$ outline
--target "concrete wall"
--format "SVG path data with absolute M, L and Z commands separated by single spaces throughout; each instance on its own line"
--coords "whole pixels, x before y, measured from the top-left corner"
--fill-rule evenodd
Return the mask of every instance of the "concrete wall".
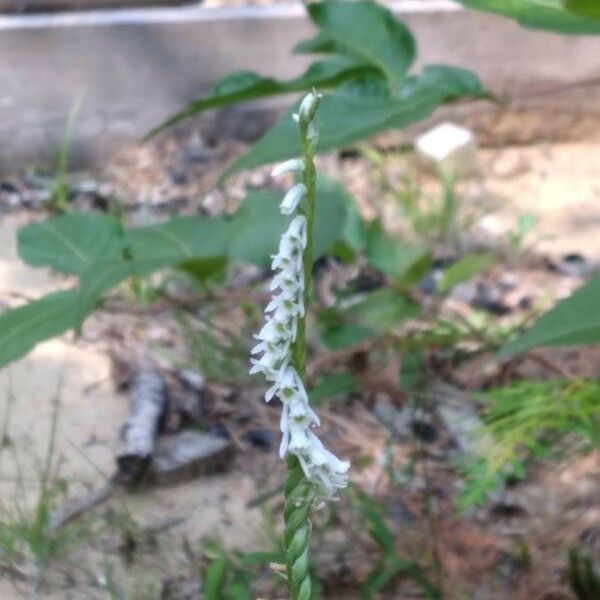
M 74 140 L 77 155 L 85 162 L 102 157 L 119 145 L 135 139 L 211 86 L 217 79 L 233 69 L 248 69 L 283 77 L 295 76 L 307 63 L 306 58 L 288 53 L 295 42 L 313 33 L 300 4 L 208 10 L 197 6 L 49 14 L 0 16 L 0 171 L 52 156 L 63 133 L 69 110 L 79 97 L 84 97 Z M 563 83 L 600 74 L 600 37 L 569 37 L 525 30 L 512 22 L 492 15 L 466 11 L 446 0 L 400 0 L 391 6 L 411 26 L 419 42 L 419 64 L 441 62 L 474 69 L 493 90 L 529 89 L 549 84 Z M 583 105 L 590 101 L 589 92 L 578 97 Z

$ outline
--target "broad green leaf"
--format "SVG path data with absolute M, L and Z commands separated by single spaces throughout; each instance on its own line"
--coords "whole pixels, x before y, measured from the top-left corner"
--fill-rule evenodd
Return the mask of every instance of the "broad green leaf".
M 280 237 L 289 220 L 280 214 L 279 207 L 281 196 L 271 192 L 250 192 L 244 200 L 239 210 L 234 216 L 231 224 L 235 231 L 230 248 L 230 255 L 232 259 L 251 263 L 266 268 L 270 265 L 271 257 L 277 250 Z M 354 250 L 359 250 L 361 245 L 361 222 L 352 198 L 342 186 L 329 178 L 319 175 L 317 183 L 317 199 L 315 209 L 314 240 L 314 256 L 317 258 L 328 252 L 336 242 L 342 241 L 348 243 Z
M 135 259 L 144 260 L 148 259 L 171 260 L 175 263 L 190 259 L 214 257 L 226 254 L 228 246 L 232 233 L 230 224 L 226 218 L 222 217 L 209 218 L 205 217 L 174 217 L 165 222 L 156 225 L 134 228 L 127 231 L 128 248 Z
M 578 15 L 595 19 L 600 19 L 600 2 L 597 0 L 564 0 L 563 4 L 568 11 Z
M 345 311 L 345 317 L 352 322 L 357 323 L 379 333 L 384 333 L 399 325 L 408 319 L 417 316 L 418 308 L 406 295 L 397 292 L 390 288 L 381 288 L 369 294 L 358 303 L 353 305 Z
M 150 132 L 145 138 L 148 139 L 160 131 L 187 118 L 201 113 L 207 110 L 260 99 L 271 96 L 304 91 L 316 86 L 320 89 L 326 89 L 337 85 L 344 81 L 365 73 L 374 71 L 373 67 L 360 63 L 353 59 L 340 56 L 322 60 L 311 64 L 305 72 L 297 78 L 286 81 L 279 81 L 270 77 L 264 77 L 254 73 L 245 71 L 239 71 L 229 74 L 222 80 L 205 96 L 191 103 L 187 109 L 173 116 Z
M 568 6 L 561 0 L 459 0 L 467 7 L 494 13 L 514 19 L 524 26 L 570 34 L 600 34 L 600 20 L 576 13 L 581 11 L 581 4 L 578 10 L 571 12 L 573 6 Z
M 0 314 L 0 367 L 24 355 L 40 342 L 61 334 L 66 331 L 77 326 L 79 313 L 77 305 L 79 294 L 75 291 L 62 291 L 53 293 L 14 309 L 9 309 Z
M 407 91 L 396 99 L 374 96 L 364 97 L 339 91 L 322 98 L 317 116 L 320 132 L 319 152 L 326 152 L 336 148 L 343 147 L 388 129 L 401 128 L 428 117 L 441 103 L 461 97 L 481 96 L 483 92 L 480 84 L 476 77 L 463 70 L 449 67 L 431 67 L 422 71 L 420 75 L 410 78 L 407 82 Z M 297 109 L 294 107 L 223 174 L 222 180 L 235 172 L 299 156 L 300 150 L 297 127 L 290 115 Z
M 422 96 L 424 100 L 438 104 L 460 99 L 464 97 L 488 97 L 489 93 L 482 88 L 481 83 L 476 74 L 468 70 L 445 65 L 426 65 L 419 74 L 408 77 L 399 94 L 400 99 Z
M 583 345 L 600 343 L 600 276 L 596 276 L 569 297 L 561 301 L 552 309 L 540 317 L 529 330 L 513 341 L 504 346 L 499 353 L 499 358 L 506 358 L 536 347 L 549 346 Z
M 325 346 L 330 349 L 335 350 L 351 347 L 374 335 L 373 329 L 354 323 L 345 323 L 343 322 L 333 326 L 322 328 L 320 335 L 322 341 Z
M 126 233 L 125 252 L 116 260 L 98 260 L 82 273 L 80 279 L 80 315 L 84 316 L 89 312 L 104 293 L 130 277 L 144 277 L 155 271 L 170 267 L 196 259 L 207 259 L 221 257 L 227 254 L 232 231 L 230 223 L 223 217 L 210 218 L 200 217 L 175 217 L 161 224 L 130 229 Z
M 491 254 L 485 253 L 468 255 L 452 265 L 445 271 L 437 285 L 437 291 L 443 295 L 448 292 L 459 283 L 466 281 L 488 268 L 493 263 L 494 258 Z
M 369 233 L 366 251 L 366 258 L 372 266 L 386 274 L 403 283 L 412 283 L 413 277 L 407 282 L 406 276 L 414 271 L 417 278 L 427 269 L 430 263 L 430 256 L 428 248 L 422 245 L 407 245 L 399 238 L 384 234 L 379 228 L 372 228 Z M 423 268 L 418 268 L 420 264 Z
M 324 32 L 320 32 L 312 38 L 301 41 L 294 46 L 293 51 L 295 53 L 318 54 L 343 54 L 344 50 L 339 46 L 329 37 Z
M 218 257 L 200 258 L 195 258 L 187 260 L 178 265 L 178 269 L 186 273 L 190 276 L 199 281 L 216 280 L 220 280 L 225 276 L 225 272 L 228 261 L 226 256 L 216 256 Z
M 98 261 L 89 269 L 80 276 L 79 302 L 77 306 L 80 324 L 87 314 L 93 310 L 103 294 L 127 279 L 134 277 L 145 277 L 154 272 L 174 266 L 178 261 L 171 257 L 158 257 L 147 259 L 132 258 L 113 261 Z
M 118 221 L 105 215 L 80 213 L 52 217 L 40 223 L 33 223 L 25 226 L 19 230 L 17 238 L 17 248 L 19 256 L 26 264 L 37 267 L 43 266 L 51 268 L 60 273 L 78 275 L 82 273 L 99 258 L 111 260 L 119 256 L 123 246 L 123 231 Z
M 330 251 L 333 244 L 337 242 L 345 243 L 356 252 L 360 252 L 364 246 L 364 223 L 358 210 L 354 199 L 340 183 L 320 173 L 317 179 L 317 199 L 315 209 L 314 238 L 314 254 L 316 259 Z
M 367 338 L 383 334 L 400 325 L 407 320 L 418 315 L 419 309 L 407 296 L 390 288 L 382 288 L 368 294 L 358 302 L 343 310 L 335 309 L 324 310 L 318 315 L 321 326 L 321 338 L 324 344 L 333 349 L 345 348 L 359 343 Z
M 398 91 L 407 71 L 415 58 L 415 43 L 411 33 L 405 25 L 396 19 L 390 11 L 379 4 L 366 0 L 359 0 L 351 2 L 343 0 L 331 0 L 327 2 L 312 3 L 308 5 L 309 15 L 325 37 L 364 63 L 376 66 L 386 77 L 393 92 Z

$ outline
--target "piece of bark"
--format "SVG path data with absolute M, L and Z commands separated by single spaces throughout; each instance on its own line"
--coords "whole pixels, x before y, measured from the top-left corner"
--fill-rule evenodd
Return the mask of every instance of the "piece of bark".
M 151 464 L 156 442 L 160 421 L 166 409 L 167 399 L 167 393 L 164 381 L 158 370 L 148 358 L 143 358 L 132 385 L 130 415 L 125 425 L 123 433 L 125 448 L 124 452 L 117 457 L 118 472 L 116 478 L 119 483 L 137 483 L 145 477 Z
M 101 487 L 93 489 L 84 496 L 80 498 L 76 498 L 70 501 L 53 511 L 49 520 L 49 529 L 52 533 L 67 524 L 77 519 L 85 513 L 97 507 L 111 497 L 115 488 L 115 483 L 110 479 L 106 484 Z
M 230 441 L 222 436 L 190 430 L 186 430 L 173 435 L 165 436 L 159 440 L 151 466 L 149 481 L 158 485 L 172 485 L 193 479 L 200 476 L 219 472 L 226 468 L 233 456 L 233 447 Z

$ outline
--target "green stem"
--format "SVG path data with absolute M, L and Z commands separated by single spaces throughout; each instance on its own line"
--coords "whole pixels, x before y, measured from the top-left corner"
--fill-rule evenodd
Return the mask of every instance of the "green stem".
M 290 600 L 310 600 L 312 593 L 309 553 L 311 524 L 309 518 L 309 514 L 316 495 L 316 487 L 305 478 L 303 470 L 297 456 L 291 455 L 287 459 L 288 473 L 285 486 L 285 504 L 284 511 L 285 531 L 284 538 L 288 583 Z M 304 298 L 305 316 L 299 319 L 296 339 L 292 347 L 292 364 L 301 378 L 305 379 L 307 350 L 306 337 L 306 315 L 309 305 L 312 282 L 313 252 L 313 232 L 316 195 L 316 172 L 313 160 L 313 154 L 308 137 L 307 124 L 300 122 L 300 137 L 304 161 L 303 182 L 307 189 L 304 207 L 298 211 L 305 215 L 307 222 L 307 242 L 303 257 L 304 287 Z

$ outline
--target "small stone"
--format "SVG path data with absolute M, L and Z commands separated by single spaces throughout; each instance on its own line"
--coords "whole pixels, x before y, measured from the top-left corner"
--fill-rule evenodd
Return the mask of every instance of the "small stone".
M 195 140 L 195 141 L 187 145 L 184 152 L 186 160 L 193 163 L 202 163 L 208 161 L 212 157 L 212 153 L 201 140 Z
M 578 253 L 571 253 L 563 256 L 553 265 L 556 271 L 564 275 L 571 277 L 583 278 L 589 275 L 592 269 L 589 263 L 584 256 Z
M 195 370 L 189 369 L 183 369 L 179 372 L 179 376 L 183 383 L 192 389 L 196 391 L 200 391 L 204 388 L 206 381 L 203 375 Z
M 424 443 L 431 443 L 437 440 L 438 434 L 434 426 L 430 423 L 424 420 L 414 419 L 410 424 L 413 434 Z
M 272 448 L 274 440 L 273 432 L 268 429 L 250 429 L 244 434 L 243 438 L 255 446 L 263 450 L 269 450 Z
M 474 172 L 476 164 L 476 147 L 474 137 L 470 130 L 449 122 L 445 122 L 431 129 L 417 138 L 415 148 L 419 156 L 429 165 L 448 173 L 452 173 L 456 175 L 464 175 Z

